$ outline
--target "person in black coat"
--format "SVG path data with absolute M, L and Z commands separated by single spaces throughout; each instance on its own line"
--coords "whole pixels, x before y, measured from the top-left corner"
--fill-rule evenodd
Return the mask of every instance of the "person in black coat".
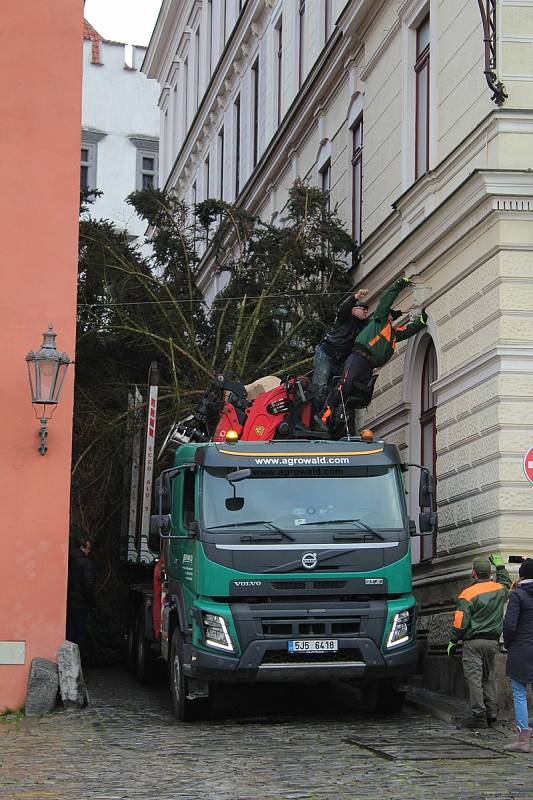
M 503 627 L 504 644 L 508 651 L 507 664 L 507 675 L 511 678 L 518 735 L 516 740 L 505 747 L 507 751 L 528 753 L 530 749 L 530 732 L 528 717 L 527 684 L 533 684 L 533 559 L 527 558 L 522 563 L 519 570 L 519 582 L 516 589 L 511 592 Z
M 67 594 L 67 640 L 82 646 L 84 641 L 89 614 L 96 604 L 95 599 L 95 586 L 93 568 L 89 557 L 92 549 L 92 542 L 85 536 L 79 535 L 70 550 L 69 555 L 68 585 Z

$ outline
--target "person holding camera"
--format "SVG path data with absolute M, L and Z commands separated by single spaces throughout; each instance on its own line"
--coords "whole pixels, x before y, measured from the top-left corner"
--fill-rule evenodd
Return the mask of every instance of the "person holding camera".
M 504 609 L 509 593 L 511 579 L 499 554 L 493 554 L 488 557 L 478 557 L 473 562 L 472 576 L 474 580 L 473 584 L 463 591 L 458 597 L 447 652 L 449 657 L 453 654 L 459 641 L 463 642 L 462 662 L 464 675 L 468 690 L 471 716 L 457 722 L 458 726 L 473 729 L 485 728 L 497 721 L 496 672 L 496 655 L 499 649 L 499 640 L 502 633 Z M 496 568 L 495 580 L 491 580 L 491 566 Z
M 508 651 L 506 673 L 511 679 L 513 693 L 517 733 L 517 739 L 503 748 L 510 752 L 530 753 L 530 730 L 529 725 L 527 695 L 527 684 L 533 684 L 533 558 L 527 558 L 522 561 L 519 571 L 519 580 L 515 589 L 511 592 L 503 626 L 504 645 Z

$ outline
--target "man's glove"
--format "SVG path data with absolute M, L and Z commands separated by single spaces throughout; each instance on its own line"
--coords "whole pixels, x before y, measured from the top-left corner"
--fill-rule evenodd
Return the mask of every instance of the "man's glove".
M 412 285 L 412 282 L 410 278 L 406 277 L 402 277 L 398 279 L 396 283 L 399 288 L 404 288 L 404 287 Z
M 453 655 L 457 645 L 456 643 L 450 641 L 448 644 L 447 649 L 447 654 L 449 657 Z
M 422 323 L 426 325 L 427 323 L 427 318 L 428 320 L 427 314 L 425 309 L 424 307 L 421 311 L 420 319 Z
M 500 554 L 496 553 L 489 555 L 489 559 L 495 568 L 502 567 L 506 566 L 505 565 L 504 561 Z

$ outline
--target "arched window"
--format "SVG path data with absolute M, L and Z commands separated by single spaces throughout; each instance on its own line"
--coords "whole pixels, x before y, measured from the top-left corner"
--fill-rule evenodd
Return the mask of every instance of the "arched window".
M 436 498 L 436 403 L 434 394 L 430 386 L 437 378 L 437 360 L 435 348 L 431 339 L 425 352 L 422 370 L 421 384 L 420 419 L 421 464 L 429 469 L 433 477 L 435 493 L 433 498 Z M 420 559 L 423 560 L 431 558 L 435 555 L 436 545 L 436 533 L 431 535 L 425 535 L 421 537 Z M 432 510 L 436 511 L 436 499 L 435 506 Z

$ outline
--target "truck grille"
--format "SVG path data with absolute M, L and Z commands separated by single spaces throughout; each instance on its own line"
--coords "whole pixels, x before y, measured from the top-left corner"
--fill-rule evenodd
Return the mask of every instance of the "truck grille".
M 343 589 L 347 586 L 347 581 L 339 580 L 316 580 L 314 581 L 273 581 L 271 584 L 272 588 L 276 590 L 302 590 L 307 589 L 311 590 L 332 589 Z
M 297 620 L 271 620 L 265 619 L 261 620 L 263 637 L 268 638 L 296 638 L 304 636 L 321 636 L 325 637 L 358 635 L 360 631 L 360 618 L 352 619 L 335 619 L 307 620 L 303 621 Z

